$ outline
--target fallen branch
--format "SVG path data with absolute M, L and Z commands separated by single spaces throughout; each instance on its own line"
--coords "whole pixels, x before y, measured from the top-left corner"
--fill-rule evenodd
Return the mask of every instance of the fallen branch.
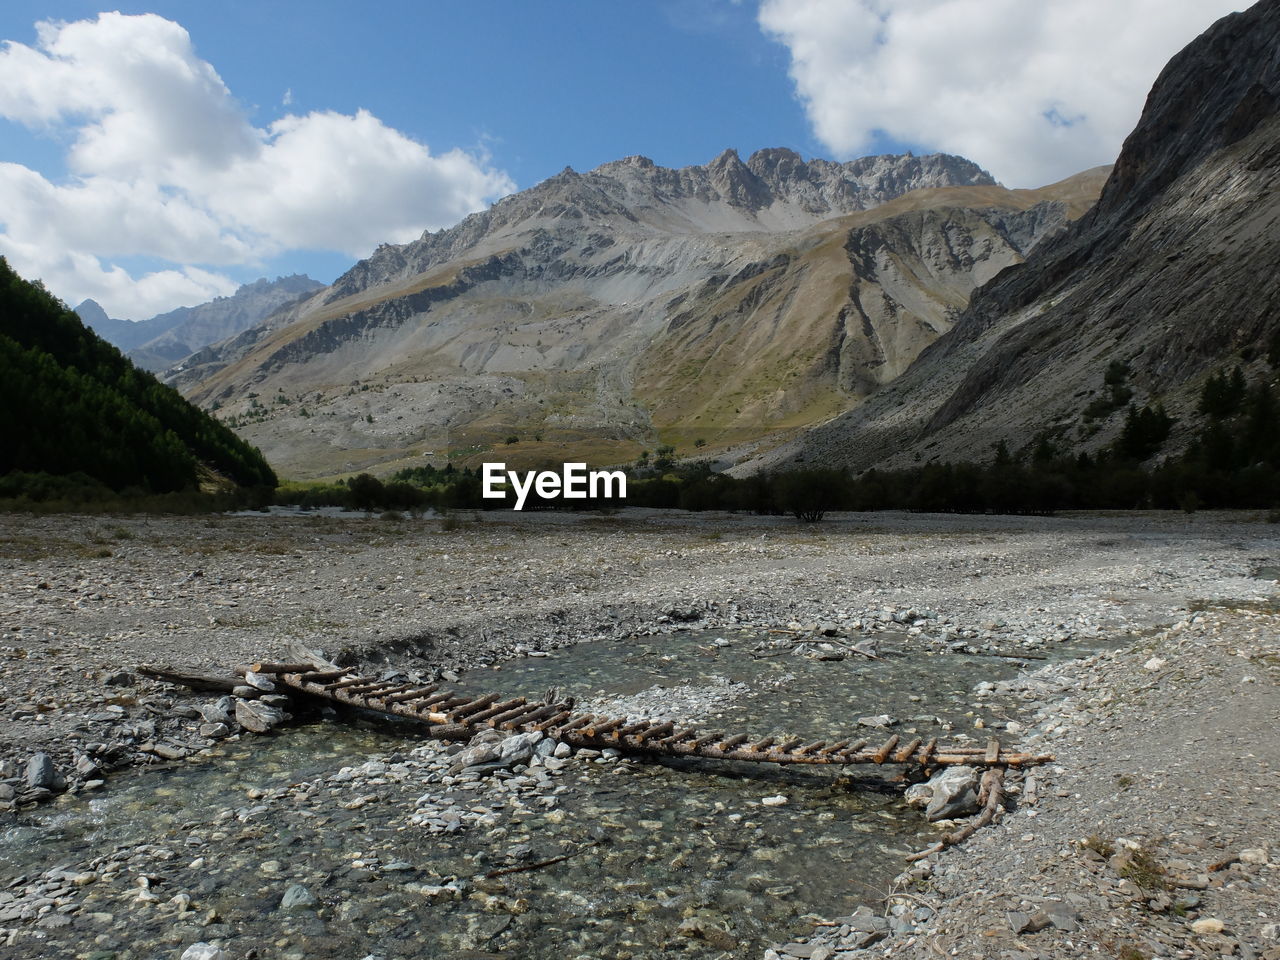
M 599 844 L 599 840 L 584 845 L 578 849 L 565 854 L 535 863 L 493 870 L 483 875 L 485 879 L 494 879 L 498 877 L 536 870 L 568 860 L 580 854 L 586 850 Z
M 958 830 L 945 834 L 940 841 L 927 849 L 911 855 L 906 858 L 908 862 L 918 861 L 964 841 L 979 829 L 987 825 L 994 819 L 1003 795 L 1003 769 L 993 768 L 986 771 L 982 777 L 978 801 L 984 805 L 982 811 L 967 824 Z

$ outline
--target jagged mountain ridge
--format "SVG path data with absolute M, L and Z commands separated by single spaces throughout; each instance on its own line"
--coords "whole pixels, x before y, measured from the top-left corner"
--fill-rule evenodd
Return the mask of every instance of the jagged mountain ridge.
M 838 463 L 858 468 L 980 458 L 1002 439 L 1014 450 L 1040 435 L 1077 449 L 1095 449 L 1114 438 L 1125 415 L 1120 409 L 1095 433 L 1081 422 L 1081 409 L 1102 387 L 1102 372 L 1112 359 L 1127 363 L 1138 404 L 1159 401 L 1182 419 L 1166 449 L 1171 453 L 1188 440 L 1196 395 L 1205 377 L 1220 365 L 1242 363 L 1253 378 L 1271 376 L 1258 349 L 1280 326 L 1280 277 L 1275 268 L 1280 259 L 1280 0 L 1264 0 L 1242 13 L 1226 16 L 1171 60 L 1157 81 L 1095 208 L 1028 259 L 979 290 L 950 333 L 931 345 L 889 390 L 803 439 L 740 467 L 743 471 L 796 461 Z
M 325 288 L 323 284 L 304 275 L 294 274 L 271 281 L 263 278 L 241 286 L 234 294 L 191 307 L 183 307 L 137 322 L 111 319 L 96 301 L 86 299 L 74 311 L 101 336 L 123 351 L 138 366 L 151 371 L 160 371 L 179 363 L 197 350 L 225 339 L 256 324 L 285 305 L 304 295 Z
M 1010 265 L 1092 203 L 1102 180 L 1096 171 L 1040 191 L 1007 191 L 967 161 L 946 157 L 869 158 L 848 164 L 801 160 L 789 151 L 760 151 L 746 163 L 727 153 L 705 167 L 665 170 L 640 157 L 608 164 L 587 174 L 564 173 L 445 230 L 400 247 L 384 246 L 321 293 L 188 360 L 173 381 L 204 406 L 219 403 L 284 472 L 297 476 L 325 475 L 391 464 L 422 453 L 483 447 L 507 436 L 543 435 L 598 461 L 626 457 L 657 441 L 726 443 L 802 426 L 835 415 L 905 367 L 921 348 L 946 329 L 974 286 Z

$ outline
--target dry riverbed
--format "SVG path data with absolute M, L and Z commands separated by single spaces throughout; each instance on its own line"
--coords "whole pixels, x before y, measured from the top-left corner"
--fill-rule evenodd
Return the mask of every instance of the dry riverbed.
M 772 951 L 778 957 L 1219 957 L 1280 958 L 1280 692 L 1280 622 L 1276 584 L 1280 529 L 1244 515 L 1074 516 L 1040 519 L 843 514 L 811 526 L 785 519 L 634 511 L 615 515 L 465 515 L 460 522 L 315 516 L 0 518 L 0 806 L 16 817 L 36 802 L 108 789 L 113 768 L 165 763 L 250 741 L 195 710 L 208 702 L 136 677 L 139 662 L 217 667 L 281 657 L 295 639 L 370 669 L 446 675 L 587 640 L 624 638 L 681 629 L 782 629 L 809 638 L 818 656 L 825 638 L 854 642 L 892 635 L 910 652 L 982 658 L 1007 665 L 1009 653 L 1041 658 L 1068 641 L 1110 648 L 1068 663 L 1031 660 L 1021 677 L 974 687 L 969 734 L 1056 754 L 1056 762 L 1012 783 L 1006 813 L 963 846 L 905 868 L 881 918 L 839 917 Z M 45 940 L 77 921 L 73 877 L 29 876 L 0 895 L 0 941 L 18 956 L 52 956 Z M 689 925 L 679 947 L 688 956 L 740 956 L 731 932 Z M 797 917 L 811 909 L 799 889 L 790 903 Z M 1010 703 L 1025 720 L 1009 726 Z M 76 956 L 95 956 L 91 940 Z

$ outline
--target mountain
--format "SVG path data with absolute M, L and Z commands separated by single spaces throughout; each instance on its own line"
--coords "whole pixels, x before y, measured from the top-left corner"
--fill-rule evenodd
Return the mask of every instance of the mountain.
M 297 274 L 270 281 L 264 278 L 242 286 L 232 295 L 191 307 L 184 307 L 137 322 L 110 318 L 96 301 L 88 299 L 75 308 L 75 312 L 102 337 L 126 352 L 136 365 L 148 370 L 159 371 L 178 363 L 192 353 L 208 345 L 227 338 L 259 322 L 274 311 L 306 294 L 322 289 L 324 285 L 304 275 Z
M 426 454 L 477 455 L 513 436 L 521 442 L 502 447 L 509 458 L 572 457 L 612 463 L 659 443 L 722 445 L 771 437 L 831 418 L 904 369 L 922 348 L 946 330 L 974 287 L 1016 262 L 1092 204 L 1106 172 L 1093 171 L 1040 191 L 1007 191 L 970 161 L 950 156 L 879 156 L 839 164 L 770 148 L 743 160 L 728 150 L 707 165 L 671 170 L 634 156 L 580 174 L 569 169 L 445 230 L 404 245 L 384 245 L 326 289 L 222 343 L 195 353 L 171 379 L 187 396 L 224 416 L 291 475 L 307 477 L 402 465 Z
M 138 366 L 155 371 L 175 365 L 197 350 L 230 337 L 254 325 L 283 306 L 323 288 L 323 284 L 305 275 L 296 274 L 270 281 L 265 278 L 243 285 L 231 297 L 221 297 L 193 307 L 181 307 L 146 321 L 154 327 L 157 334 L 128 350 L 128 355 Z
M 109 317 L 101 305 L 92 299 L 85 299 L 74 311 L 86 325 L 93 329 L 98 335 L 122 350 L 129 350 L 155 335 L 159 331 L 143 322 L 136 322 Z
M 23 473 L 64 477 L 81 474 L 115 491 L 135 489 L 159 493 L 185 489 L 217 476 L 244 486 L 274 486 L 277 480 L 259 452 L 148 373 L 136 369 L 116 348 L 98 337 L 40 285 L 21 279 L 0 257 L 0 411 L 0 477 Z
M 1280 330 L 1280 17 L 1280 0 L 1264 0 L 1243 13 L 1226 16 L 1172 59 L 1159 76 L 1095 207 L 1064 232 L 1040 245 L 1023 264 L 1005 270 L 977 291 L 949 333 L 928 347 L 897 381 L 854 410 L 739 468 L 746 470 L 801 461 L 864 467 L 985 458 L 1001 440 L 1013 451 L 1044 439 L 1065 450 L 1096 450 L 1115 439 L 1127 416 L 1125 404 L 1107 403 L 1107 369 L 1113 362 L 1136 406 L 1160 403 L 1178 420 L 1165 452 L 1190 443 L 1196 403 L 1205 380 L 1216 370 L 1239 363 L 1252 383 L 1275 377 L 1262 356 Z

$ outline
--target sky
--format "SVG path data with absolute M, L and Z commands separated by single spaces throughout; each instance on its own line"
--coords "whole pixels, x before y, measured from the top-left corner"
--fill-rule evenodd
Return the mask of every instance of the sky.
M 328 283 L 383 242 L 404 243 L 570 167 L 580 171 L 635 153 L 672 167 L 705 163 L 730 146 L 743 155 L 772 145 L 839 160 L 906 149 L 966 155 L 1011 188 L 1040 186 L 1114 159 L 1166 60 L 1219 17 L 1246 5 L 1230 0 L 630 0 L 386 0 L 362 6 L 336 0 L 197 0 L 101 5 L 73 0 L 6 0 L 0 7 L 0 256 L 72 305 L 93 297 L 114 317 L 136 320 L 231 293 L 242 283 L 299 271 Z

